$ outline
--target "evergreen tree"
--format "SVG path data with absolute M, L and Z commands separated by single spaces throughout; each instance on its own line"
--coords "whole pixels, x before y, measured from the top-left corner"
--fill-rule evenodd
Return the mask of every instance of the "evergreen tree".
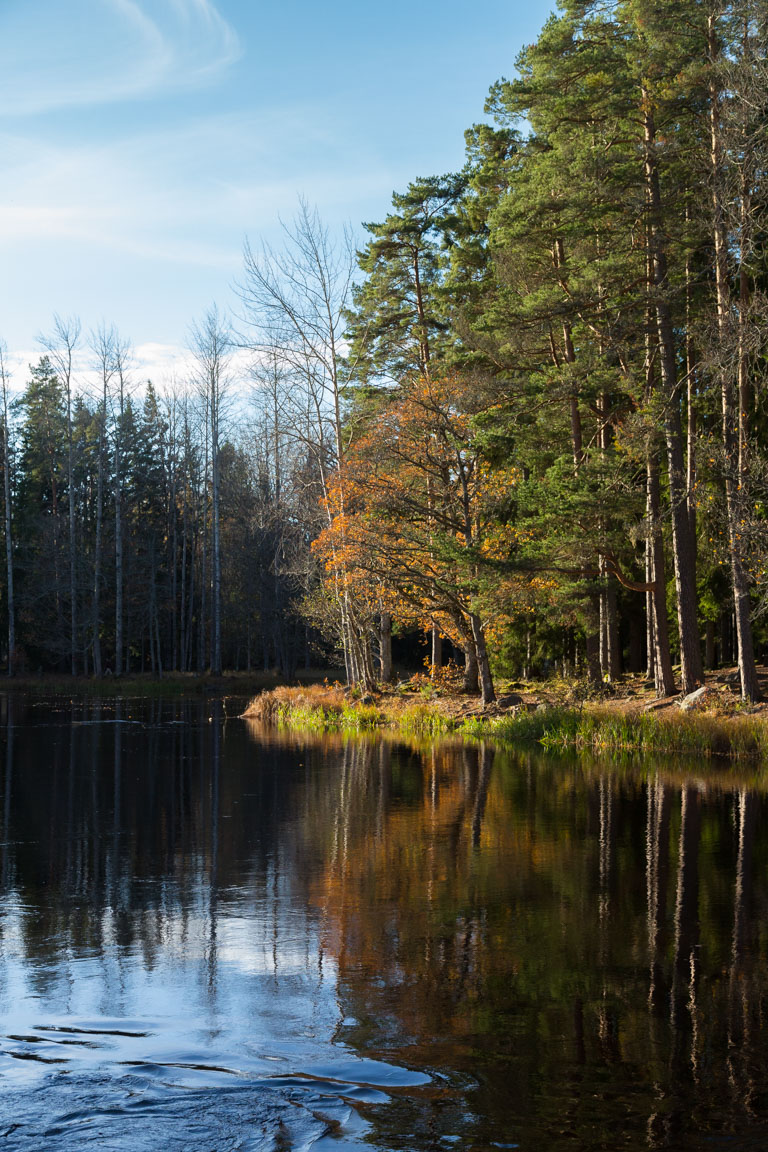
M 372 238 L 359 256 L 359 264 L 366 277 L 362 285 L 353 289 L 353 308 L 348 316 L 351 347 L 349 362 L 357 380 L 382 377 L 396 379 L 411 370 L 427 375 L 431 359 L 450 341 L 449 328 L 439 290 L 442 279 L 442 249 L 450 240 L 457 224 L 456 207 L 464 186 L 463 178 L 457 175 L 413 181 L 404 194 L 392 194 L 393 211 L 381 224 L 365 224 Z

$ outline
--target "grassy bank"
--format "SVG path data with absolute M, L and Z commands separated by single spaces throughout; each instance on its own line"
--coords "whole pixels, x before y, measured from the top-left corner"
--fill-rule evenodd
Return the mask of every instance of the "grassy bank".
M 467 714 L 467 702 L 445 697 L 415 701 L 393 692 L 357 700 L 341 687 L 317 686 L 298 688 L 278 688 L 255 697 L 245 715 L 270 727 L 317 732 L 368 732 L 379 729 L 406 735 L 435 736 L 454 734 L 471 740 L 484 739 L 513 746 L 538 745 L 549 751 L 581 750 L 599 754 L 686 754 L 704 758 L 748 759 L 758 761 L 768 758 L 768 721 L 764 715 L 724 715 L 681 711 L 673 706 L 662 712 L 628 712 L 608 705 L 556 706 L 527 710 L 520 708 Z
M 300 687 L 279 687 L 259 695 L 254 699 L 244 713 L 246 717 L 269 726 L 319 732 L 368 732 L 383 728 L 421 735 L 445 735 L 454 729 L 451 718 L 433 705 L 422 701 L 403 702 L 399 697 L 381 695 L 373 699 L 355 699 L 339 686 L 309 685 Z
M 706 714 L 682 713 L 676 710 L 659 715 L 653 713 L 625 714 L 598 707 L 580 709 L 556 708 L 518 716 L 469 719 L 462 727 L 463 733 L 515 744 L 536 742 L 548 750 L 588 750 L 595 753 L 688 754 L 705 757 L 768 759 L 768 724 L 765 719 L 746 716 L 720 717 Z

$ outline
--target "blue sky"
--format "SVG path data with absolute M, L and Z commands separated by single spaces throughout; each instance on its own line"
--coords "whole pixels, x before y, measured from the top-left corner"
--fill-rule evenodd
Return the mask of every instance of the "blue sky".
M 384 218 L 392 194 L 413 179 L 461 167 L 464 129 L 481 118 L 485 94 L 495 78 L 512 74 L 519 47 L 535 38 L 553 5 L 549 0 L 488 0 L 481 2 L 391 0 L 388 5 L 290 0 L 278 6 L 240 0 L 1 0 L 0 20 L 0 246 L 3 273 L 0 294 L 0 336 L 19 365 L 38 355 L 35 336 L 50 328 L 54 312 L 79 315 L 86 329 L 107 321 L 142 349 L 145 363 L 167 364 L 185 341 L 188 327 L 214 300 L 225 309 L 233 304 L 231 285 L 239 273 L 243 240 L 278 239 L 280 216 L 289 220 L 302 194 L 333 228 Z

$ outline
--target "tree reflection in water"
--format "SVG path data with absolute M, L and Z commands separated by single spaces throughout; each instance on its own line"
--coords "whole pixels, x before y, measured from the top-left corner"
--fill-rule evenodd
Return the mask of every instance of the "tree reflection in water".
M 606 765 L 501 754 L 490 747 L 437 746 L 420 754 L 403 747 L 348 742 L 340 747 L 341 768 L 335 791 L 325 776 L 316 780 L 307 835 L 316 840 L 330 827 L 326 870 L 313 889 L 355 1022 L 342 1033 L 347 1041 L 373 1053 L 442 1072 L 451 1086 L 381 1116 L 390 1145 L 406 1148 L 397 1127 L 460 1137 L 469 1146 L 485 1147 L 510 1138 L 525 1147 L 711 1147 L 714 1133 L 734 1147 L 759 1147 L 768 1142 L 765 1093 L 766 1049 L 758 1040 L 766 991 L 766 888 L 753 882 L 764 870 L 766 844 L 754 842 L 763 795 L 748 786 L 736 791 L 675 766 L 648 774 L 610 773 Z
M 545 1149 L 767 1147 L 766 1051 L 761 1032 L 768 978 L 766 842 L 759 825 L 767 798 L 752 780 L 726 781 L 682 766 L 625 766 L 503 753 L 487 744 L 412 746 L 385 740 L 284 737 L 226 717 L 221 705 L 113 702 L 47 707 L 0 697 L 3 750 L 0 939 L 0 1011 L 13 1014 L 15 998 L 68 1013 L 87 1010 L 111 1018 L 158 1010 L 139 1001 L 157 985 L 209 1061 L 216 1052 L 259 1074 L 276 1055 L 316 1069 L 320 1044 L 333 1046 L 338 1061 L 364 1057 L 428 1072 L 432 1081 L 420 1087 L 403 1073 L 389 1104 L 359 1103 L 375 1125 L 369 1140 L 381 1148 L 425 1150 L 447 1137 L 476 1150 L 506 1144 Z

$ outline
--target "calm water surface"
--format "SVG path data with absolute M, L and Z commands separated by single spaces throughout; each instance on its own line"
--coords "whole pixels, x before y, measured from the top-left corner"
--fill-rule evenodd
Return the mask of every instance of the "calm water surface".
M 685 773 L 652 763 L 640 771 L 448 745 L 418 750 L 394 743 L 267 738 L 236 715 L 240 702 L 56 702 L 0 699 L 0 1149 L 208 1150 L 485 1149 L 768 1149 L 768 876 L 767 797 L 737 775 L 719 785 L 693 765 Z

